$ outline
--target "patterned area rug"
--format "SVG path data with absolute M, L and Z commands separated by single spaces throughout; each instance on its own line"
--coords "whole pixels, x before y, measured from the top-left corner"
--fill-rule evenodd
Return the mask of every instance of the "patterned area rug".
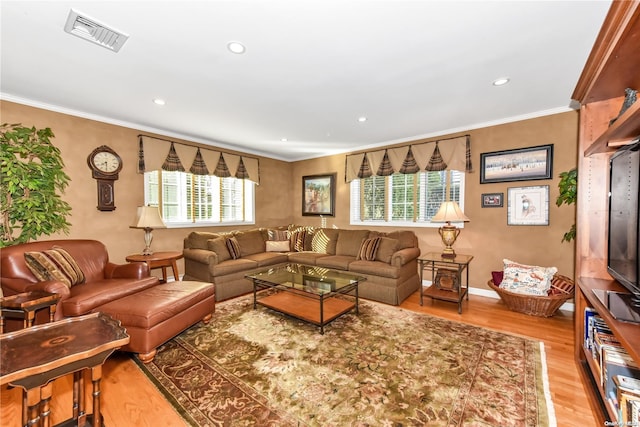
M 556 425 L 547 387 L 543 347 L 539 342 L 408 311 L 399 308 L 360 300 L 360 314 L 350 313 L 329 324 L 321 336 L 318 328 L 261 307 L 253 311 L 251 297 L 244 297 L 217 304 L 213 320 L 207 325 L 196 325 L 161 347 L 152 363 L 139 366 L 172 403 L 187 422 L 195 426 L 515 426 L 535 427 Z

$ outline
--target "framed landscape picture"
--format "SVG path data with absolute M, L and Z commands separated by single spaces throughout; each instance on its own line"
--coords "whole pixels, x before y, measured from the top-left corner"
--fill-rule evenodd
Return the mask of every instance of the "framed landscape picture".
M 533 186 L 529 187 L 516 187 L 508 188 L 508 225 L 549 225 L 549 186 Z
M 336 173 L 331 174 L 304 176 L 302 178 L 302 216 L 321 215 L 335 216 L 335 191 Z
M 481 153 L 481 163 L 480 184 L 490 183 L 547 179 L 551 179 L 552 173 L 553 144 L 540 146 L 509 150 Z

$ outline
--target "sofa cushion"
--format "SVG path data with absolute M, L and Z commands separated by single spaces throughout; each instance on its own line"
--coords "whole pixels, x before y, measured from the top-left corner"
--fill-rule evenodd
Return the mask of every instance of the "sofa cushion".
M 69 287 L 85 282 L 85 278 L 84 274 L 73 257 L 66 251 L 58 246 L 51 249 L 42 251 L 30 251 L 24 253 L 25 262 L 27 266 L 37 279 L 41 281 L 57 280 Z
M 338 239 L 336 246 L 336 255 L 347 255 L 357 257 L 363 240 L 369 237 L 369 230 L 339 230 Z
M 375 261 L 355 260 L 349 264 L 349 272 L 377 276 L 385 277 L 393 279 L 397 279 L 400 275 L 400 268 L 391 265 L 380 261 Z
M 322 267 L 340 270 L 348 270 L 351 262 L 355 261 L 356 258 L 352 256 L 332 255 L 327 255 L 329 256 L 321 257 L 316 259 L 316 265 Z
M 224 240 L 229 254 L 232 260 L 233 259 L 237 259 L 241 257 L 241 253 L 239 244 L 235 237 L 231 237 Z
M 208 249 L 207 244 L 208 246 L 208 240 L 216 238 L 222 236 L 216 233 L 202 232 L 192 232 L 188 235 L 187 242 L 188 248 Z
M 392 255 L 398 250 L 400 244 L 398 240 L 386 237 L 380 237 L 380 242 L 375 255 L 375 260 L 391 264 Z
M 336 254 L 336 246 L 338 234 L 338 229 L 325 228 L 323 229 L 319 229 L 314 232 L 312 236 L 311 245 L 311 250 L 314 252 L 323 253 L 332 255 Z
M 363 240 L 358 253 L 356 259 L 360 260 L 364 260 L 371 261 L 375 260 L 378 249 L 381 239 L 379 236 L 374 238 L 370 238 Z
M 320 258 L 329 256 L 331 255 L 326 254 L 322 254 L 309 251 L 304 252 L 289 252 L 288 257 L 289 262 L 308 265 L 312 266 L 316 265 L 316 261 Z
M 305 251 L 305 243 L 307 234 L 307 230 L 303 229 L 299 229 L 290 233 L 291 246 L 291 250 L 298 252 L 302 252 Z
M 240 251 L 240 256 L 244 257 L 252 254 L 265 252 L 265 240 L 261 231 L 259 230 L 251 230 L 249 231 L 245 231 L 238 233 L 234 236 L 238 243 Z
M 97 307 L 112 301 L 141 291 L 148 288 L 158 285 L 158 279 L 153 276 L 135 280 L 129 278 L 105 279 L 77 285 L 72 287 L 70 297 L 61 301 L 62 312 L 65 317 L 76 316 L 87 314 Z
M 408 248 L 418 247 L 417 241 L 417 237 L 413 231 L 406 231 L 399 230 L 401 231 L 395 231 L 388 233 L 384 237 L 392 238 L 393 239 L 398 239 L 399 243 L 397 250 Z
M 226 261 L 231 258 L 226 242 L 227 239 L 223 237 L 218 237 L 218 238 L 207 240 L 207 249 L 211 251 L 216 253 L 218 257 L 218 262 Z
M 257 262 L 259 267 L 273 265 L 281 263 L 285 263 L 289 260 L 286 253 L 272 252 L 263 252 L 261 253 L 253 254 L 242 258 Z
M 213 266 L 213 276 L 222 276 L 245 271 L 258 267 L 258 263 L 256 261 L 244 258 L 237 259 L 231 259 L 217 264 Z

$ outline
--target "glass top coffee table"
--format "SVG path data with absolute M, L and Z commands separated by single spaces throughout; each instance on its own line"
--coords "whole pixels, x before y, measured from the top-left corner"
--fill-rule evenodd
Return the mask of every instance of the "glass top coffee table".
M 319 326 L 322 335 L 324 331 L 324 326 L 346 313 L 354 309 L 358 314 L 358 285 L 367 278 L 346 272 L 321 267 L 296 264 L 287 264 L 266 269 L 246 276 L 253 281 L 254 309 L 259 304 L 279 312 Z M 259 296 L 257 292 L 268 289 L 275 292 L 267 292 Z

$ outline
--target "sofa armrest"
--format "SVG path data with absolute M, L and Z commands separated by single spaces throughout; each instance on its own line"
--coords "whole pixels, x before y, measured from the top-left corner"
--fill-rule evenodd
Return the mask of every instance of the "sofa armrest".
M 406 248 L 398 251 L 393 254 L 391 260 L 391 265 L 396 267 L 400 267 L 404 265 L 417 258 L 420 254 L 420 248 Z
M 211 266 L 218 264 L 218 256 L 215 252 L 203 249 L 192 249 L 186 248 L 182 250 L 184 258 L 203 264 Z
M 105 266 L 104 273 L 105 279 L 125 278 L 138 279 L 145 278 L 150 276 L 150 270 L 147 264 L 142 262 L 136 262 L 125 264 L 115 264 L 110 262 Z

